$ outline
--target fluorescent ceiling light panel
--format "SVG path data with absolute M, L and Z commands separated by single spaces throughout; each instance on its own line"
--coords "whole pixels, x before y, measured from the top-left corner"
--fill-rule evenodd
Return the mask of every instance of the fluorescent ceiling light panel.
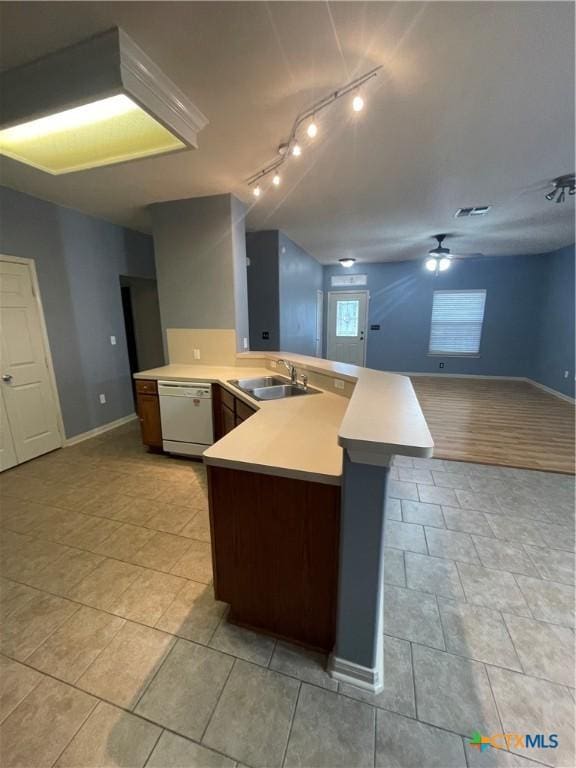
M 204 116 L 121 30 L 115 29 L 2 75 L 2 112 L 0 138 L 0 153 L 52 174 L 62 174 L 184 149 L 197 147 L 197 133 L 208 123 Z

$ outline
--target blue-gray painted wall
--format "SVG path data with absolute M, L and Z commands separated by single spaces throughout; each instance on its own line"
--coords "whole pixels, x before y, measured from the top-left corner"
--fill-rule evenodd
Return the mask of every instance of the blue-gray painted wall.
M 128 415 L 134 412 L 119 281 L 121 275 L 155 278 L 153 245 L 151 237 L 0 186 L 0 250 L 2 254 L 35 259 L 36 266 L 66 434 L 71 437 Z M 101 406 L 98 395 L 106 393 L 107 403 Z M 115 347 L 110 342 L 111 334 L 118 338 Z
M 366 273 L 370 295 L 369 325 L 380 324 L 380 330 L 368 330 L 367 366 L 381 370 L 526 377 L 535 379 L 565 394 L 574 395 L 574 246 L 554 253 L 530 256 L 473 259 L 454 262 L 450 270 L 436 277 L 426 271 L 420 261 L 360 264 L 349 270 L 336 266 L 324 267 L 324 287 L 326 291 L 341 290 L 330 286 L 330 277 L 335 274 Z M 433 357 L 427 355 L 433 294 L 435 289 L 487 289 L 484 325 L 479 358 Z M 564 369 L 570 371 L 568 379 L 563 378 Z M 439 362 L 444 362 L 445 368 L 439 369 Z
M 323 268 L 312 256 L 280 232 L 279 243 L 280 338 L 280 349 L 306 355 L 314 356 L 316 348 L 316 313 L 317 291 L 322 289 L 323 279 Z
M 542 299 L 540 309 L 540 330 L 538 340 L 538 353 L 534 369 L 533 378 L 545 385 L 573 397 L 575 393 L 575 300 L 575 247 L 571 246 L 542 256 Z M 569 379 L 564 378 L 565 370 L 569 370 Z
M 248 296 L 250 327 L 250 345 L 252 350 L 280 350 L 309 355 L 315 355 L 316 329 L 316 291 L 322 289 L 323 279 L 322 267 L 312 256 L 282 233 L 275 230 L 247 233 L 246 246 L 250 264 L 248 268 Z M 268 332 L 269 339 L 262 339 L 263 332 Z

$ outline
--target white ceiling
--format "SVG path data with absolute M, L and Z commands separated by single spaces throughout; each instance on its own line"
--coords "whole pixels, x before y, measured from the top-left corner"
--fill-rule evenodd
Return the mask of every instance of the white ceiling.
M 209 117 L 210 125 L 199 135 L 199 150 L 54 178 L 13 161 L 3 161 L 2 181 L 5 185 L 127 226 L 150 231 L 147 205 L 157 201 L 232 192 L 250 204 L 249 229 L 280 228 L 325 264 L 350 254 L 365 262 L 419 258 L 433 243 L 430 236 L 438 232 L 455 233 L 449 244 L 453 251 L 503 255 L 544 252 L 574 242 L 574 197 L 560 206 L 544 199 L 548 179 L 574 171 L 574 5 L 569 2 L 410 2 L 268 3 L 142 2 L 1 3 L 2 69 L 15 66 L 115 25 L 122 26 Z M 356 119 L 350 119 L 349 102 L 337 104 L 321 117 L 321 139 L 286 167 L 281 189 L 267 194 L 255 205 L 243 181 L 273 157 L 297 113 L 351 78 L 381 63 L 382 73 L 365 92 L 367 107 Z M 488 217 L 469 221 L 453 219 L 458 206 L 494 205 Z

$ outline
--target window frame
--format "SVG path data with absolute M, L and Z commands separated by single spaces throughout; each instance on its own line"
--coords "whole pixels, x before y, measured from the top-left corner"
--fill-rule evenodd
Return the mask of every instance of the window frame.
M 487 290 L 486 288 L 479 289 L 441 289 L 433 291 L 429 330 L 429 335 L 427 356 L 432 357 L 478 358 L 480 358 L 482 346 L 484 330 L 484 324 L 486 312 Z M 448 293 L 452 294 L 461 293 L 469 294 L 474 293 L 484 294 L 484 303 L 478 348 L 478 352 L 431 352 L 430 347 L 432 332 L 434 301 L 434 296 L 438 293 Z

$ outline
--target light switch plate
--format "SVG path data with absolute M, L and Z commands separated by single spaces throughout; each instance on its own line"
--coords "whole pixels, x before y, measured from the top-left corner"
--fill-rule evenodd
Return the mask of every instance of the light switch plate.
M 116 345 L 117 341 L 116 342 L 116 337 L 115 335 L 111 335 L 110 337 L 110 341 L 111 345 Z
M 334 388 L 338 389 L 343 390 L 345 385 L 344 386 L 344 381 L 337 379 L 335 379 L 333 380 L 334 384 Z
M 103 393 L 99 395 L 99 401 L 101 404 L 105 404 L 106 402 L 106 395 Z
M 201 358 L 200 349 L 195 348 L 197 349 L 193 349 L 193 358 L 197 360 Z

